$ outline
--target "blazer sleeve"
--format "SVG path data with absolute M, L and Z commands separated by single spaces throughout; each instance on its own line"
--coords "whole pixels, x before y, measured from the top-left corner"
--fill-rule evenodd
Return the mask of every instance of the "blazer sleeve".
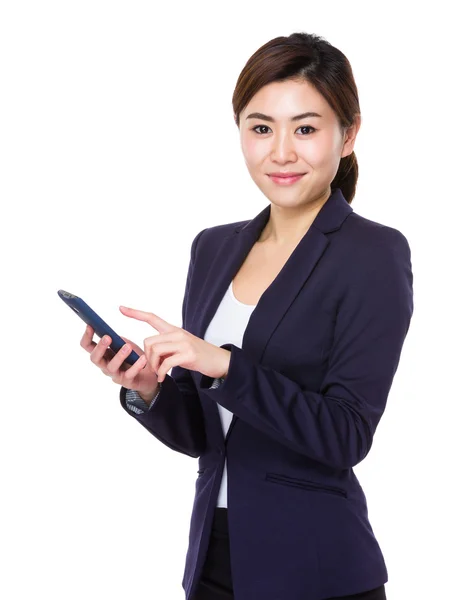
M 122 386 L 120 390 L 120 402 L 125 411 L 132 416 L 155 437 L 171 449 L 195 458 L 199 457 L 204 451 L 206 444 L 206 437 L 204 419 L 200 401 L 190 370 L 175 365 L 171 370 L 171 375 L 166 374 L 159 391 L 149 408 L 145 410 L 141 407 L 136 408 L 136 399 L 130 403 L 130 390 Z M 205 230 L 204 228 L 194 239 L 191 246 L 191 256 L 187 276 L 182 311 L 182 322 L 184 326 L 188 295 L 194 266 L 196 249 L 199 238 Z
M 347 269 L 348 284 L 338 305 L 332 345 L 324 378 L 318 391 L 305 390 L 295 381 L 267 366 L 253 362 L 241 348 L 229 343 L 220 346 L 231 351 L 228 374 L 218 389 L 210 389 L 211 379 L 203 374 L 198 385 L 204 393 L 237 416 L 283 445 L 333 468 L 347 469 L 361 462 L 370 450 L 376 428 L 383 413 L 413 312 L 413 282 L 410 247 L 404 235 L 394 228 L 384 227 L 382 243 L 364 253 L 364 260 L 359 260 L 354 268 Z

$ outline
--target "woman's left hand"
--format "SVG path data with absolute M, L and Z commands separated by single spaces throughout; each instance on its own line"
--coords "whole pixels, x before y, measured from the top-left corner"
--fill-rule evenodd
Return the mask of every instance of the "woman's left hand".
M 174 326 L 152 313 L 120 306 L 120 310 L 125 316 L 146 322 L 160 333 L 144 339 L 144 351 L 149 365 L 158 377 L 158 382 L 162 382 L 170 368 L 177 366 L 197 371 L 212 378 L 218 378 L 226 376 L 229 367 L 231 352 L 205 341 L 181 328 Z

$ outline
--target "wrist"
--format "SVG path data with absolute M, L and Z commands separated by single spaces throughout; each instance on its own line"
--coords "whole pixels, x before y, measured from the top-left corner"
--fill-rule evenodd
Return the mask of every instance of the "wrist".
M 161 382 L 158 382 L 156 386 L 152 392 L 148 393 L 142 392 L 138 392 L 140 397 L 149 405 L 159 391 L 160 391 L 162 384 Z
M 223 381 L 227 376 L 230 364 L 231 355 L 231 351 L 224 349 L 225 354 L 224 357 L 223 367 L 224 369 L 223 373 L 220 377 Z

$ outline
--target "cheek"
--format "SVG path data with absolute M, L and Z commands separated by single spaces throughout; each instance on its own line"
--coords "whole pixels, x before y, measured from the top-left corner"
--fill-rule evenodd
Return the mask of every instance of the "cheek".
M 245 143 L 245 149 L 247 156 L 254 156 L 257 152 L 257 147 L 256 143 L 252 140 L 247 140 Z
M 258 164 L 265 155 L 265 151 L 264 144 L 258 143 L 259 140 L 257 140 L 253 137 L 249 136 L 243 136 L 241 140 L 241 146 L 242 150 L 245 160 L 248 165 Z
M 309 145 L 302 150 L 303 154 L 304 160 L 314 168 L 321 168 L 331 166 L 337 158 L 334 146 L 333 141 L 320 139 L 316 143 Z

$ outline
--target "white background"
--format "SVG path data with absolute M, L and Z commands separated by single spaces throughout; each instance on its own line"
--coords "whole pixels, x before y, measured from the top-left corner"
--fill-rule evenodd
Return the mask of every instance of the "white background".
M 188 2 L 167 6 L 157 2 L 102 0 L 24 2 L 6 0 L 0 8 L 0 168 L 2 285 L 1 542 L 0 597 L 7 599 L 184 599 L 181 583 L 198 461 L 167 449 L 120 407 L 117 386 L 93 365 L 79 343 L 85 326 L 57 296 L 59 288 L 78 294 L 120 333 L 140 344 L 156 331 L 119 313 L 119 304 L 153 312 L 179 327 L 191 240 L 205 227 L 252 218 L 269 203 L 250 179 L 241 154 L 238 130 L 233 121 L 231 99 L 238 75 L 251 54 L 273 37 L 299 31 L 320 34 L 349 57 L 358 87 L 363 121 L 355 147 L 361 173 L 353 208 L 360 215 L 400 229 L 411 244 L 416 306 L 396 377 L 370 455 L 355 469 L 368 499 L 370 519 L 389 568 L 388 600 L 471 598 L 471 547 L 471 401 L 471 203 L 471 44 L 465 3 L 293 2 L 225 3 Z

